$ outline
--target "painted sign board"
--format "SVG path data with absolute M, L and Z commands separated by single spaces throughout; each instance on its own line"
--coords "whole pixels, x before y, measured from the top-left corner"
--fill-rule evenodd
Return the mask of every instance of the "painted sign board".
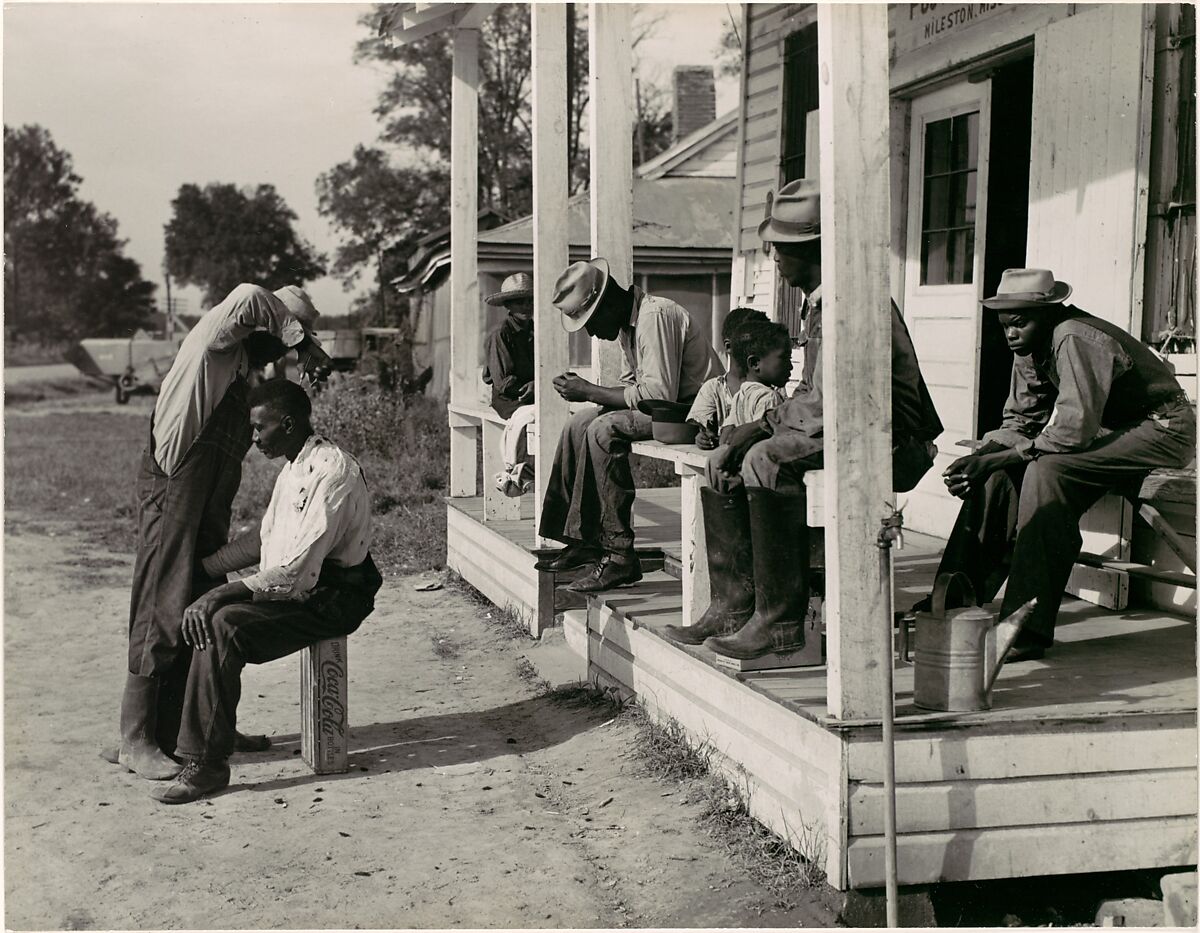
M 891 54 L 892 60 L 910 53 L 961 35 L 1018 8 L 1018 4 L 984 3 L 957 4 L 953 3 L 911 3 L 894 6 L 891 11 L 892 43 Z

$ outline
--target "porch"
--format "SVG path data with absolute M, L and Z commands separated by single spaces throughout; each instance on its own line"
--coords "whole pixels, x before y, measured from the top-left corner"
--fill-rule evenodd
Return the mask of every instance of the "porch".
M 1112 610 L 1069 598 L 1062 609 L 1055 649 L 1045 660 L 1004 668 L 995 686 L 992 709 L 973 713 L 932 713 L 913 706 L 913 665 L 895 659 L 898 866 L 900 885 L 1184 865 L 1196 863 L 1197 732 L 1195 619 L 1151 609 Z M 829 711 L 830 672 L 826 666 L 738 673 L 722 666 L 711 652 L 674 643 L 662 635 L 663 626 L 683 621 L 684 588 L 678 555 L 685 536 L 679 488 L 639 491 L 634 519 L 643 558 L 667 563 L 637 583 L 560 613 L 564 635 L 578 662 L 578 675 L 635 697 L 657 715 L 675 718 L 695 741 L 709 743 L 717 766 L 746 790 L 754 816 L 787 839 L 807 857 L 822 861 L 831 884 L 841 889 L 883 886 L 882 727 L 878 718 L 840 718 Z M 534 569 L 533 501 L 521 500 L 522 518 L 484 522 L 482 497 L 448 498 L 448 563 L 491 600 L 537 618 L 539 599 L 554 599 Z M 905 607 L 929 591 L 943 541 L 911 532 L 895 558 L 895 604 Z

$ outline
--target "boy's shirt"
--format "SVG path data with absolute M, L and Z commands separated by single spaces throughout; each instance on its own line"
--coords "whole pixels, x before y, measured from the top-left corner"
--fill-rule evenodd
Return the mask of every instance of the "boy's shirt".
M 725 373 L 703 382 L 686 417 L 687 421 L 706 427 L 710 426 L 714 418 L 718 429 L 725 424 L 734 404 L 734 398 L 728 387 Z
M 721 423 L 720 427 L 734 427 L 760 421 L 768 411 L 777 407 L 787 398 L 784 390 L 763 383 L 746 381 L 742 384 L 738 391 L 732 398 L 732 403 L 728 415 Z

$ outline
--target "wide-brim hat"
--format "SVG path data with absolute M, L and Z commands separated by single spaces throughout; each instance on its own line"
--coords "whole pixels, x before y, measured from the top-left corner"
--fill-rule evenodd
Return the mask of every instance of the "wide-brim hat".
M 495 306 L 505 306 L 510 302 L 522 299 L 532 299 L 534 295 L 534 284 L 531 274 L 519 272 L 504 278 L 499 291 L 485 297 L 485 303 Z
M 602 258 L 594 258 L 588 261 L 580 261 L 570 264 L 555 283 L 553 305 L 563 313 L 562 325 L 567 332 L 574 332 L 583 328 L 599 305 L 610 280 L 609 264 Z
M 294 285 L 288 285 L 277 290 L 273 293 L 285 306 L 292 316 L 298 320 L 310 336 L 316 325 L 316 320 L 320 313 L 304 290 Z
M 1068 283 L 1056 280 L 1053 273 L 1046 269 L 1023 269 L 1004 270 L 995 296 L 983 299 L 984 307 L 994 310 L 1001 310 L 1022 308 L 1032 309 L 1058 306 L 1072 294 L 1072 288 Z
M 775 194 L 768 193 L 766 218 L 758 228 L 759 237 L 765 242 L 800 243 L 809 242 L 820 238 L 820 192 L 818 184 L 814 180 L 800 179 L 787 184 Z
M 649 399 L 640 401 L 637 406 L 640 412 L 652 416 L 652 438 L 664 444 L 684 444 L 693 443 L 699 430 L 699 426 L 693 423 L 687 422 L 686 417 L 692 406 L 688 403 L 675 402 L 664 400 Z

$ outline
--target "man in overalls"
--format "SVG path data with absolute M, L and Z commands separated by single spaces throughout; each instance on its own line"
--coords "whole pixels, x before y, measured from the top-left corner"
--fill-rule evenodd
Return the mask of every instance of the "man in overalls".
M 137 474 L 138 540 L 131 594 L 127 675 L 120 716 L 121 738 L 119 750 L 102 752 L 102 756 L 149 780 L 168 780 L 183 767 L 166 754 L 174 749 L 191 654 L 180 635 L 184 609 L 200 595 L 223 582 L 205 574 L 199 557 L 214 552 L 227 541 L 233 501 L 241 481 L 241 462 L 251 443 L 247 376 L 251 370 L 280 359 L 289 348 L 297 351 L 302 377 L 318 378 L 328 369 L 329 359 L 310 332 L 318 312 L 302 289 L 290 285 L 273 294 L 257 285 L 241 284 L 203 317 L 184 340 L 161 388 L 152 417 L 150 437 Z

